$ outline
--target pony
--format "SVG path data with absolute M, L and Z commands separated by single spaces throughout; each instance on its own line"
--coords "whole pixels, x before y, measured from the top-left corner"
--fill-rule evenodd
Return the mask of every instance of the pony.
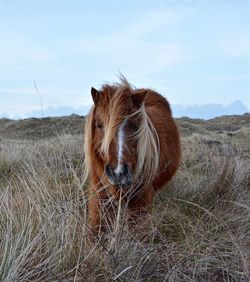
M 128 213 L 128 221 L 132 224 L 138 224 L 143 217 L 142 215 L 147 214 L 152 203 L 155 192 L 164 186 L 174 175 L 180 163 L 181 158 L 180 137 L 178 129 L 172 116 L 170 105 L 166 99 L 158 93 L 150 89 L 138 89 L 133 86 L 122 76 L 119 83 L 105 84 L 98 90 L 92 87 L 91 92 L 94 104 L 86 118 L 84 147 L 85 157 L 85 176 L 89 178 L 89 191 L 88 208 L 90 228 L 93 234 L 98 234 L 105 229 L 103 220 L 104 214 L 108 212 L 107 203 L 116 203 L 120 198 L 127 203 Z

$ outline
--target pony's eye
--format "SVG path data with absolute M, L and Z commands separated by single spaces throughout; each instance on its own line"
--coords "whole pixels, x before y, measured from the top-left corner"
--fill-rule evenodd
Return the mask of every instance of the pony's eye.
M 132 131 L 135 131 L 133 132 L 138 131 L 139 127 L 135 124 L 131 124 L 131 127 Z
M 95 124 L 96 128 L 101 129 L 103 128 L 103 124 L 100 122 L 96 122 Z

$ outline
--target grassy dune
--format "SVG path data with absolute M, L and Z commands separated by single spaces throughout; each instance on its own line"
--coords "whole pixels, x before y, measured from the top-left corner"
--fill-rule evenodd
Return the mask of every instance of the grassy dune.
M 146 223 L 131 231 L 127 227 L 123 209 L 119 209 L 114 226 L 98 241 L 94 243 L 89 242 L 86 208 L 87 202 L 87 191 L 82 179 L 83 155 L 83 137 L 80 133 L 83 119 L 75 116 L 61 119 L 15 121 L 5 120 L 0 121 L 0 263 L 0 281 L 175 281 L 249 281 L 250 271 L 250 115 L 225 117 L 207 121 L 184 118 L 177 120 L 183 132 L 182 141 L 183 155 L 181 167 L 171 182 L 159 193 L 155 199 L 151 214 Z

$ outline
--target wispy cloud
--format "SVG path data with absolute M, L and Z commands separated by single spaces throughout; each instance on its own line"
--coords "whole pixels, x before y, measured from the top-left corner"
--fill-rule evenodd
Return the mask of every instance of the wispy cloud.
M 174 41 L 171 36 L 167 36 L 168 31 L 171 35 L 171 28 L 179 24 L 187 16 L 188 11 L 177 10 L 172 8 L 162 10 L 156 9 L 150 11 L 141 13 L 132 21 L 127 22 L 121 27 L 113 31 L 112 29 L 101 35 L 97 34 L 86 37 L 73 39 L 71 46 L 67 46 L 67 50 L 71 50 L 71 53 L 79 57 L 88 57 L 92 58 L 92 64 L 98 63 L 100 67 L 114 66 L 118 69 L 125 70 L 131 73 L 140 73 L 143 75 L 168 69 L 177 64 L 184 61 L 189 57 L 185 47 Z
M 230 57 L 233 58 L 241 58 L 250 60 L 250 39 L 249 34 L 243 34 L 241 33 L 243 32 L 239 33 L 235 36 L 225 39 L 221 42 L 219 44 L 220 47 L 225 54 L 225 55 Z
M 1 45 L 0 46 L 0 59 L 2 65 L 14 64 L 18 64 L 22 63 L 26 65 L 30 63 L 30 62 L 35 63 L 41 63 L 45 64 L 52 61 L 56 55 L 52 50 L 52 49 L 47 46 L 46 45 L 31 39 L 26 35 L 22 33 L 18 33 L 10 32 L 6 33 L 4 32 L 0 32 Z

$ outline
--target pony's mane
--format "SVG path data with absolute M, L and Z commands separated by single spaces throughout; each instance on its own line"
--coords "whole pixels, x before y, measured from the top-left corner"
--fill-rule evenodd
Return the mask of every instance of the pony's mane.
M 133 114 L 138 114 L 140 121 L 140 125 L 138 129 L 135 133 L 133 137 L 137 140 L 137 163 L 135 171 L 134 180 L 134 185 L 137 186 L 144 184 L 149 185 L 157 173 L 158 172 L 160 155 L 160 144 L 158 134 L 150 118 L 147 113 L 144 105 L 142 105 L 140 109 Z
M 124 100 L 128 97 L 124 95 L 127 91 L 133 94 L 146 89 L 137 89 L 130 84 L 124 76 L 120 76 L 120 83 L 111 84 L 104 84 L 100 90 L 109 102 L 108 110 L 105 114 L 105 118 L 103 121 L 105 130 L 102 142 L 99 149 L 103 154 L 108 155 L 110 145 L 116 134 L 117 126 L 125 119 L 135 116 L 139 119 L 139 128 L 133 135 L 128 137 L 137 140 L 137 165 L 136 165 L 133 183 L 137 187 L 142 184 L 149 185 L 158 171 L 159 166 L 160 146 L 158 134 L 151 120 L 146 111 L 144 104 L 135 112 L 130 115 L 126 115 L 124 112 Z M 93 106 L 90 111 L 86 119 L 85 130 L 85 141 L 84 145 L 85 157 L 85 181 L 93 167 L 94 160 L 93 159 L 93 151 L 94 145 L 92 141 L 94 136 L 94 114 L 95 106 Z

